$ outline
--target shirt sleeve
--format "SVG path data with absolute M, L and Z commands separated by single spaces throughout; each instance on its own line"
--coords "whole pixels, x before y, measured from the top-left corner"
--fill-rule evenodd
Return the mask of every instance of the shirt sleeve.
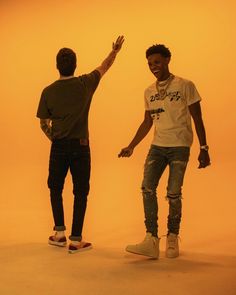
M 38 107 L 37 114 L 36 116 L 41 119 L 49 119 L 50 117 L 50 113 L 47 106 L 45 97 L 44 92 L 44 90 L 41 95 L 40 101 Z
M 192 81 L 188 81 L 186 85 L 185 93 L 186 97 L 187 103 L 188 106 L 196 102 L 201 101 L 201 97 L 196 88 L 196 87 Z
M 85 84 L 88 89 L 93 93 L 94 93 L 100 81 L 101 77 L 99 71 L 95 70 L 90 73 L 86 75 L 83 75 L 84 81 Z

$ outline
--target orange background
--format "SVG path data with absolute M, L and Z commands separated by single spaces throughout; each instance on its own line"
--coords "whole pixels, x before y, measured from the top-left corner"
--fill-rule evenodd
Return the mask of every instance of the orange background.
M 90 135 L 92 154 L 92 166 L 91 187 L 84 231 L 86 237 L 96 242 L 118 243 L 122 244 L 142 238 L 144 231 L 142 201 L 140 191 L 144 160 L 149 147 L 153 132 L 137 147 L 131 159 L 118 159 L 117 155 L 130 141 L 143 118 L 144 111 L 143 90 L 155 80 L 147 66 L 145 51 L 148 47 L 156 43 L 162 43 L 168 46 L 172 53 L 171 72 L 194 81 L 202 97 L 203 115 L 213 164 L 205 170 L 197 170 L 198 143 L 196 135 L 183 191 L 184 210 L 181 235 L 191 244 L 191 240 L 205 240 L 211 237 L 219 238 L 235 232 L 235 143 L 235 60 L 236 45 L 235 34 L 235 1 L 187 0 L 158 2 L 153 0 L 147 1 L 102 0 L 98 1 L 0 1 L 1 69 L 0 73 L 1 81 L 1 184 L 0 217 L 4 240 L 15 242 L 23 240 L 46 240 L 53 226 L 49 198 L 49 193 L 46 184 L 50 143 L 39 128 L 39 121 L 35 116 L 41 92 L 44 87 L 59 78 L 55 66 L 55 56 L 60 47 L 71 47 L 77 52 L 78 64 L 76 75 L 89 72 L 99 65 L 110 51 L 112 42 L 122 33 L 126 40 L 120 53 L 112 67 L 102 80 L 94 96 L 90 113 Z M 160 234 L 166 234 L 166 218 L 168 205 L 165 201 L 167 170 L 158 189 L 160 208 L 159 216 Z M 68 175 L 64 193 L 66 222 L 69 234 L 71 225 L 72 195 L 71 179 Z

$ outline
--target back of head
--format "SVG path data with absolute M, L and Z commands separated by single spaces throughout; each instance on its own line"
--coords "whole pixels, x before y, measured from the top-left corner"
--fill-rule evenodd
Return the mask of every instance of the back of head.
M 155 45 L 154 45 L 150 47 L 146 50 L 146 57 L 147 59 L 150 55 L 155 54 L 159 54 L 164 57 L 166 58 L 170 58 L 171 57 L 171 53 L 170 51 L 165 45 L 161 44 L 157 44 Z
M 74 51 L 72 49 L 68 48 L 63 48 L 61 49 L 60 49 L 56 57 L 57 67 L 57 68 L 62 76 L 68 76 L 73 75 L 76 68 L 76 55 Z

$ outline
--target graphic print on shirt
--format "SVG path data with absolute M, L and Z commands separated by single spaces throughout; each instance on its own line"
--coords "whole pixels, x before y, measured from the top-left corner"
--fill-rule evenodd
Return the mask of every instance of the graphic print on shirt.
M 159 120 L 160 116 L 161 113 L 165 111 L 164 110 L 163 108 L 157 108 L 159 109 L 150 110 L 150 114 L 153 120 Z
M 174 92 L 170 92 L 166 94 L 167 95 L 163 97 L 159 92 L 154 95 L 150 96 L 150 102 L 158 101 L 159 100 L 163 100 L 167 98 L 165 97 L 169 97 L 170 102 L 171 101 L 175 100 L 173 101 L 177 101 L 182 98 L 181 97 L 180 91 L 172 91 Z
M 156 101 L 164 101 L 162 100 L 167 99 L 171 102 L 175 102 L 181 99 L 181 95 L 180 91 L 174 91 L 166 93 L 166 94 L 164 97 L 161 92 L 161 90 L 159 94 L 159 92 L 154 95 L 150 96 L 150 98 L 149 100 L 151 104 Z M 159 107 L 156 109 L 151 109 L 150 112 L 151 116 L 153 120 L 159 120 L 160 118 L 161 113 L 165 111 L 163 107 Z

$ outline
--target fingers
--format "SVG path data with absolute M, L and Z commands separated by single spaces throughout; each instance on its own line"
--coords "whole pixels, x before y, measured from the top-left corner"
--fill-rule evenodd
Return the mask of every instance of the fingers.
M 118 43 L 119 44 L 124 42 L 124 36 L 122 35 L 123 36 L 118 36 L 118 37 L 115 43 Z
M 132 155 L 133 151 L 132 149 L 131 149 L 126 148 L 122 149 L 120 153 L 118 155 L 119 159 L 121 157 L 130 157 Z
M 208 161 L 200 160 L 199 163 L 198 169 L 199 167 L 199 169 L 204 168 L 210 165 L 211 165 L 210 161 Z
M 200 151 L 199 157 L 198 158 L 199 164 L 198 168 L 204 168 L 210 165 L 211 164 L 209 155 L 207 151 Z
M 123 44 L 124 40 L 124 36 L 120 36 L 117 38 L 115 44 L 113 41 L 113 44 L 112 48 L 117 51 L 119 51 L 121 48 Z
M 118 155 L 119 159 L 121 157 L 129 157 L 130 156 L 129 152 L 125 151 L 121 151 Z

